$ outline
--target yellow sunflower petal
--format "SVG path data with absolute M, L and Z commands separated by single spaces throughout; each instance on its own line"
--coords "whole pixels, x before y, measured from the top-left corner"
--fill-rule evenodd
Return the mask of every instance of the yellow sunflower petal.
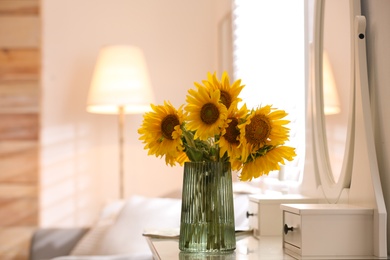
M 242 147 L 239 141 L 240 131 L 238 127 L 239 122 L 247 115 L 248 111 L 246 106 L 242 106 L 238 111 L 235 101 L 231 106 L 228 111 L 228 118 L 225 125 L 218 143 L 220 148 L 220 157 L 223 157 L 226 152 L 231 160 L 237 159 L 241 156 L 242 150 L 241 152 Z
M 220 92 L 217 90 L 209 90 L 202 86 L 198 86 L 197 91 L 193 90 L 188 91 L 189 95 L 187 97 L 187 106 L 184 108 L 187 113 L 186 119 L 187 123 L 186 126 L 188 130 L 192 131 L 196 131 L 194 139 L 208 140 L 207 139 L 216 135 L 220 134 L 223 128 L 225 121 L 227 117 L 227 110 L 225 106 L 219 102 Z
M 175 109 L 170 102 L 165 101 L 163 105 L 152 105 L 152 111 L 144 114 L 144 119 L 141 126 L 137 131 L 140 135 L 139 139 L 145 144 L 144 149 L 148 150 L 148 155 L 154 155 L 157 157 L 166 156 L 166 162 L 170 164 L 174 164 L 176 159 L 184 149 L 181 138 L 179 138 L 181 134 L 180 126 L 183 124 L 184 118 L 182 105 L 179 109 Z
M 262 107 L 252 110 L 245 122 L 239 125 L 240 133 L 240 141 L 243 147 L 242 152 L 242 157 L 244 162 L 252 154 L 256 153 L 260 149 L 265 146 L 275 146 L 284 144 L 289 138 L 289 128 L 285 127 L 288 121 L 283 119 L 286 114 L 283 110 L 274 110 L 270 104 Z
M 286 146 L 279 146 L 271 150 L 266 154 L 257 158 L 254 160 L 244 165 L 242 169 L 241 173 L 239 177 L 241 181 L 249 181 L 253 179 L 253 178 L 257 178 L 263 175 L 267 175 L 269 172 L 280 169 L 280 164 L 284 164 L 286 160 L 291 161 L 296 156 L 295 152 L 295 148 L 290 147 Z

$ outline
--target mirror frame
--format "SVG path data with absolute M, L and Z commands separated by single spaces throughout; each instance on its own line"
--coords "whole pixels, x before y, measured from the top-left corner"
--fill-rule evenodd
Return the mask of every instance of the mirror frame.
M 323 60 L 324 12 L 325 0 L 316 0 L 315 5 L 314 30 L 313 39 L 314 71 L 312 89 L 312 99 L 313 131 L 314 151 L 314 157 L 317 170 L 316 173 L 324 196 L 328 203 L 338 203 L 343 190 L 350 187 L 352 172 L 353 155 L 354 145 L 354 138 L 355 98 L 355 71 L 354 48 L 354 17 L 361 14 L 360 1 L 354 0 L 349 0 L 350 12 L 350 49 L 351 55 L 350 90 L 349 115 L 348 120 L 346 141 L 342 166 L 338 181 L 336 182 L 333 177 L 326 136 L 326 130 L 324 110 L 323 83 L 322 70 L 323 72 Z

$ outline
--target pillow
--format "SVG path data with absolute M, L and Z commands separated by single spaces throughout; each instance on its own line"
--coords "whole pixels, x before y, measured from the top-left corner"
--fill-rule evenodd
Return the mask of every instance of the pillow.
M 49 260 L 151 260 L 153 259 L 151 255 L 150 254 L 146 255 L 132 254 L 128 255 L 124 255 L 106 256 L 64 256 L 56 257 Z
M 98 249 L 100 240 L 104 235 L 107 230 L 116 220 L 125 203 L 126 202 L 122 200 L 117 200 L 119 201 L 114 201 L 109 203 L 103 208 L 97 221 L 91 228 L 80 240 L 72 250 L 70 254 L 72 256 L 94 255 Z
M 249 220 L 247 216 L 247 212 L 249 207 L 249 199 L 247 194 L 235 194 L 234 199 L 234 208 L 235 222 L 235 226 L 236 230 L 240 229 L 241 230 L 247 230 L 249 227 Z
M 126 202 L 122 201 L 109 204 L 103 210 L 98 221 L 80 241 L 70 255 L 100 255 L 137 254 L 141 255 L 152 254 L 146 240 L 142 235 L 145 231 L 156 230 L 178 230 L 180 226 L 181 203 L 181 199 L 163 198 L 150 198 L 139 196 L 132 196 Z M 237 193 L 234 197 L 235 219 L 236 228 L 243 228 L 248 227 L 248 219 L 246 216 L 249 201 L 247 195 Z
M 140 196 L 133 196 L 126 202 L 115 223 L 109 227 L 103 235 L 99 242 L 99 246 L 94 254 L 97 255 L 134 254 L 142 254 L 147 253 L 152 254 L 146 240 L 142 235 L 145 230 L 149 229 L 170 229 L 179 228 L 180 224 L 181 204 L 181 199 L 159 198 L 148 198 Z

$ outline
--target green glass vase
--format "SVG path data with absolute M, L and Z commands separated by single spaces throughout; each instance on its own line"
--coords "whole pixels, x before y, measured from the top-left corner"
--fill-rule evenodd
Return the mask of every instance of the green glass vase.
M 232 252 L 236 247 L 233 195 L 231 167 L 230 162 L 185 162 L 184 168 L 181 215 L 179 249 L 184 252 Z

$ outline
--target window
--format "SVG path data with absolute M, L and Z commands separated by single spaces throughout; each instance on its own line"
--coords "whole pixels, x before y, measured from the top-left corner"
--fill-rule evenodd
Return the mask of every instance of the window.
M 289 113 L 288 118 L 291 122 L 289 125 L 290 129 L 290 141 L 288 145 L 296 147 L 298 157 L 292 162 L 288 162 L 279 173 L 271 173 L 270 176 L 280 179 L 297 181 L 303 169 L 305 145 L 305 93 L 306 77 L 305 61 L 306 57 L 305 50 L 305 1 L 277 0 L 258 0 L 254 1 L 242 0 L 234 0 L 233 17 L 233 62 L 234 78 L 241 78 L 246 86 L 240 95 L 249 108 L 270 104 L 275 108 L 282 109 Z

